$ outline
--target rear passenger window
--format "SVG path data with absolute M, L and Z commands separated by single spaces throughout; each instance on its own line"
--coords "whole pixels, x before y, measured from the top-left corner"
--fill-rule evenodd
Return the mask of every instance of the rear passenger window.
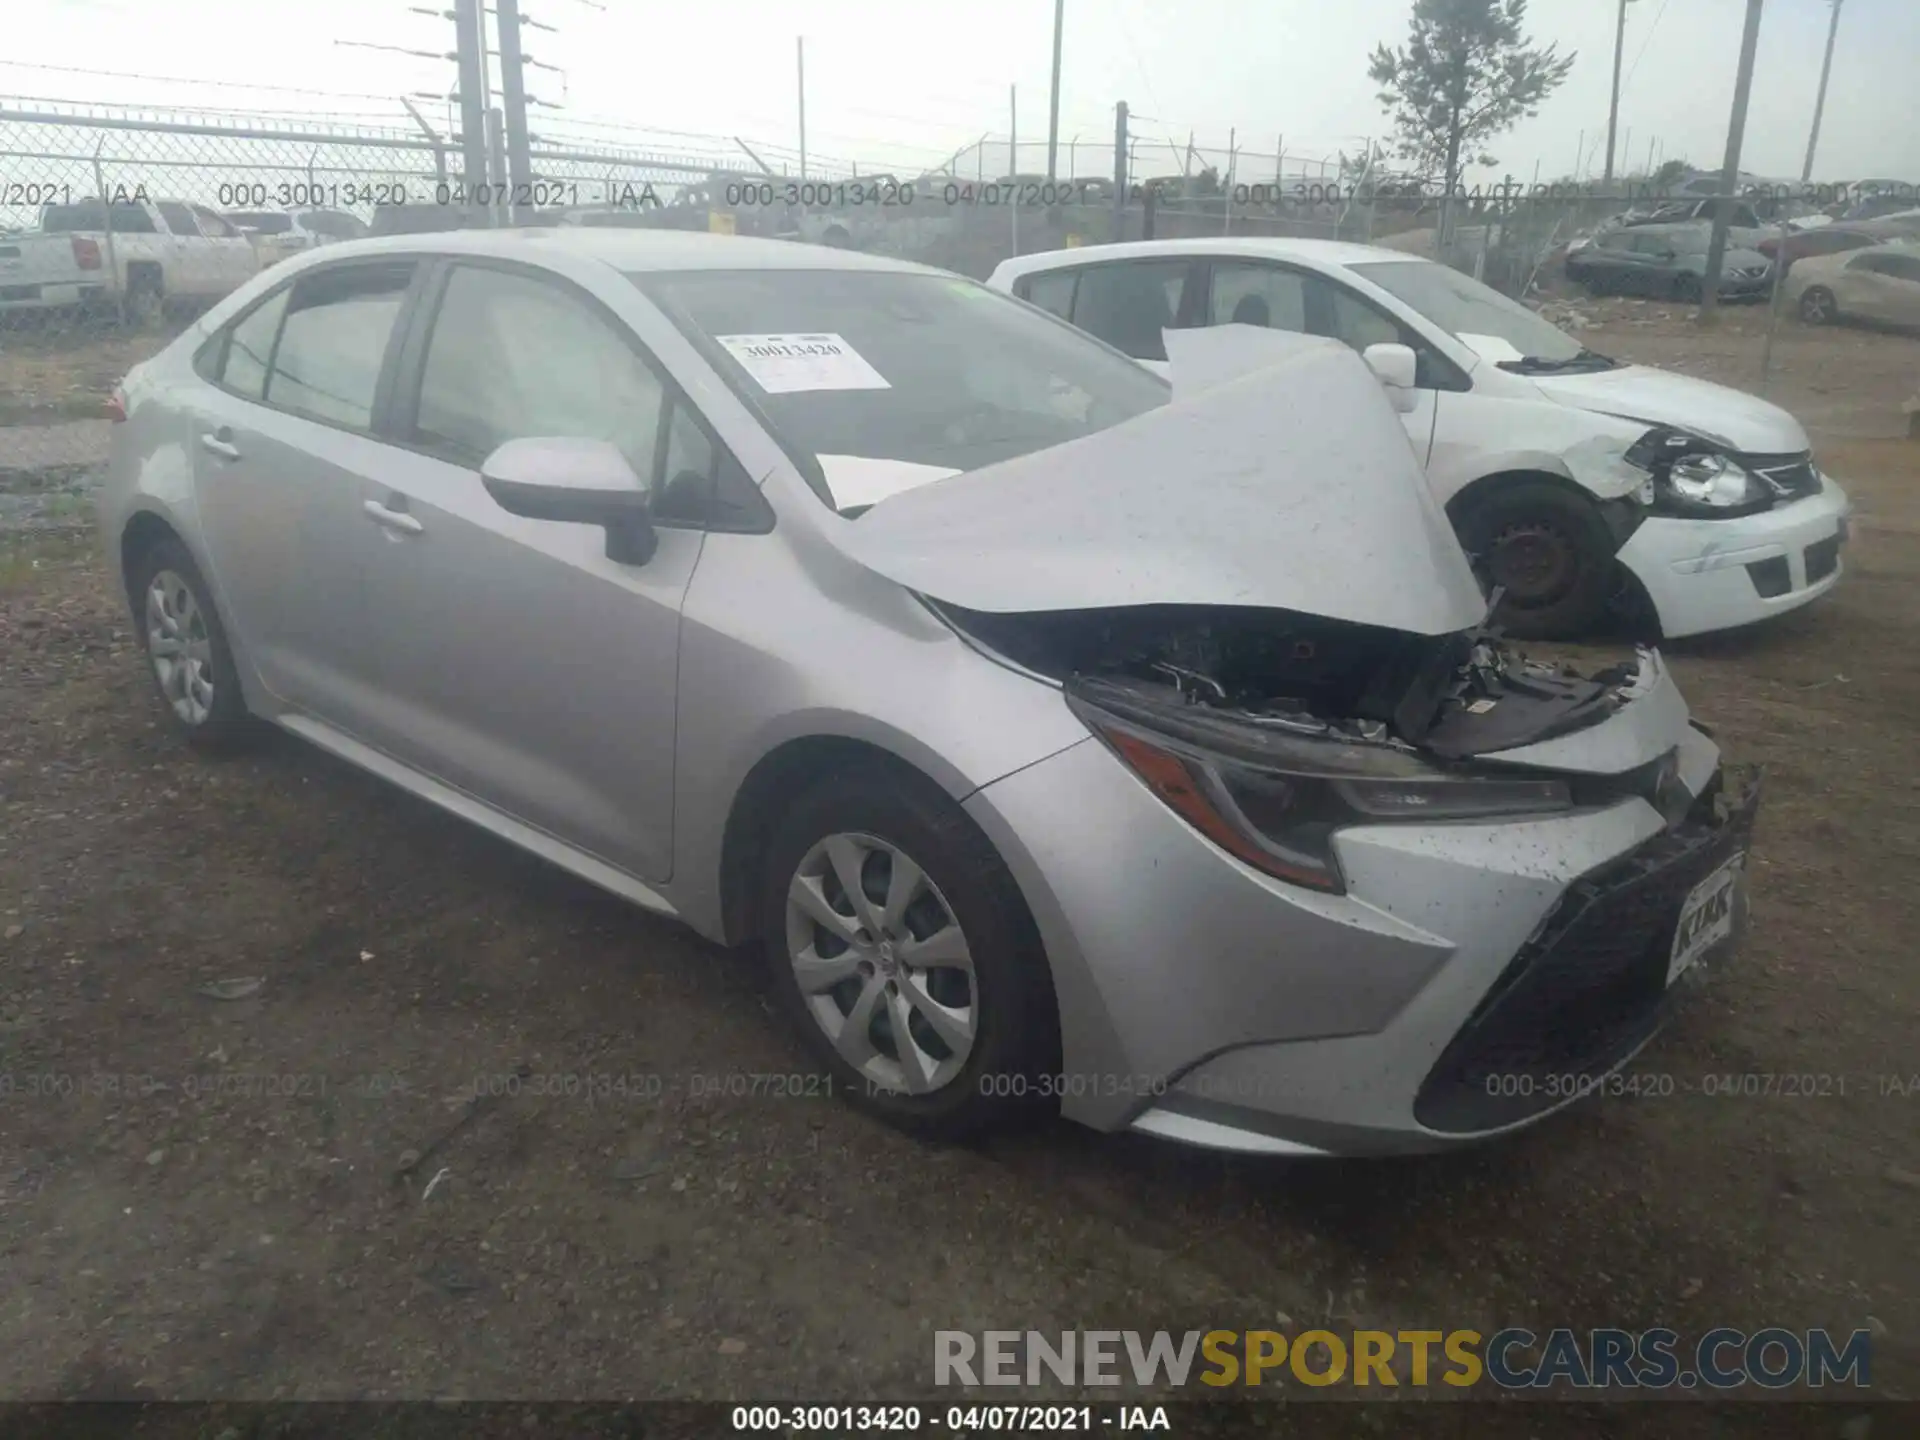
M 1190 265 L 1186 260 L 1114 262 L 1082 270 L 1073 306 L 1072 322 L 1136 359 L 1167 360 L 1162 331 L 1175 326 Z
M 291 291 L 284 289 L 257 307 L 232 328 L 226 348 L 222 373 L 213 378 L 235 393 L 252 400 L 263 400 L 275 341 Z
M 1243 324 L 1299 332 L 1307 331 L 1304 279 L 1299 273 L 1269 265 L 1232 264 L 1215 261 L 1208 319 L 1210 325 Z
M 197 236 L 199 231 L 192 214 L 187 206 L 177 202 L 161 201 L 155 203 L 171 233 L 177 236 Z
M 377 387 L 389 341 L 412 275 L 412 265 L 372 265 L 325 270 L 300 280 L 293 288 L 265 392 L 266 403 L 321 421 L 359 430 L 370 430 Z
M 1071 319 L 1071 311 L 1077 272 L 1065 271 L 1038 274 L 1027 278 L 1020 288 L 1020 297 L 1062 319 Z

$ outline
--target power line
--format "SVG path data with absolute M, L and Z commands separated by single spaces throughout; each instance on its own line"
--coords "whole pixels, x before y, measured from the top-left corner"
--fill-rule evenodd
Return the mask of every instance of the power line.
M 344 98 L 378 100 L 391 100 L 393 96 L 363 92 L 345 92 L 235 81 L 151 75 L 5 59 L 0 59 L 0 67 L 6 67 L 80 75 L 96 78 L 107 78 L 235 89 L 269 93 L 296 94 L 328 98 Z
M 1623 96 L 1631 82 L 1632 77 L 1664 15 L 1669 0 L 1663 0 L 1643 40 L 1640 47 L 1622 82 L 1621 92 Z

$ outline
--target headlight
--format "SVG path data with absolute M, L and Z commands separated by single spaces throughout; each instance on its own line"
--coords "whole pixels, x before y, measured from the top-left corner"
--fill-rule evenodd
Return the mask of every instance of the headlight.
M 1445 769 L 1405 750 L 1276 730 L 1197 707 L 1175 708 L 1125 685 L 1077 679 L 1067 687 L 1068 704 L 1156 796 L 1205 836 L 1252 867 L 1295 884 L 1339 894 L 1346 889 L 1331 843 L 1337 830 L 1351 825 L 1509 817 L 1565 811 L 1573 802 L 1563 780 L 1460 767 Z
M 1694 517 L 1742 514 L 1770 507 L 1776 495 L 1769 485 L 1705 439 L 1665 427 L 1655 427 L 1626 451 L 1625 459 L 1651 476 L 1638 492 L 1640 500 L 1655 511 Z

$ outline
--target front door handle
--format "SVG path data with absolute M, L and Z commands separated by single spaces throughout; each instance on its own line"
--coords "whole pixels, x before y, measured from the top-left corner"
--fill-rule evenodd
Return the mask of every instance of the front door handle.
M 239 460 L 240 452 L 226 437 L 230 432 L 224 426 L 220 431 L 213 433 L 201 433 L 200 442 L 203 449 L 229 460 Z
M 376 500 L 369 499 L 363 502 L 363 510 L 374 522 L 390 530 L 408 534 L 420 534 L 425 528 L 418 519 L 402 510 L 391 509 Z

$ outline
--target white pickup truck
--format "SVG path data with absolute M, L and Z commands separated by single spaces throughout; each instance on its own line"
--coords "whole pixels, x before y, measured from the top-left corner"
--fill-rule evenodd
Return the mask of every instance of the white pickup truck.
M 253 247 L 239 229 L 209 209 L 184 201 L 140 199 L 104 203 L 95 198 L 43 207 L 37 232 L 0 237 L 0 317 L 12 311 L 104 307 L 123 302 L 127 318 L 138 325 L 156 321 L 164 305 L 179 303 L 205 305 L 231 292 L 261 268 Z

